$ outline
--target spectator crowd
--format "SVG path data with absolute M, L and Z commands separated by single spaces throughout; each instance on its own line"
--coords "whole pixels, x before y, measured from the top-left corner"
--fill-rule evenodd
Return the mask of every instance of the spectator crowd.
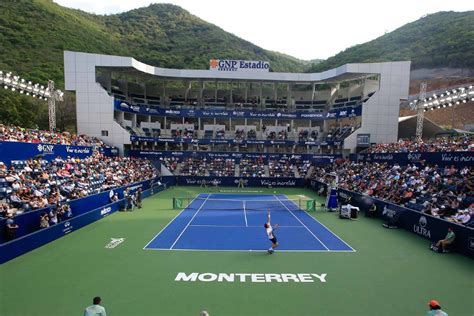
M 107 157 L 97 153 L 85 159 L 69 158 L 64 159 L 57 157 L 50 162 L 41 158 L 15 162 L 8 169 L 5 164 L 0 162 L 0 196 L 2 203 L 0 209 L 3 215 L 19 213 L 31 210 L 39 209 L 49 206 L 54 206 L 59 215 L 68 214 L 68 209 L 62 206 L 70 200 L 83 197 L 139 181 L 153 178 L 157 176 L 157 171 L 148 160 L 123 157 Z
M 14 126 L 7 126 L 0 123 L 0 141 L 35 143 L 42 143 L 55 144 L 79 146 L 108 147 L 104 142 L 97 138 L 84 135 L 78 135 L 67 132 L 53 132 L 36 129 L 31 129 Z
M 384 163 L 353 162 L 344 160 L 340 160 L 333 164 L 325 166 L 315 166 L 313 173 L 313 177 L 318 180 L 329 184 L 337 177 L 339 187 L 387 201 L 452 221 L 468 225 L 472 224 L 474 220 L 474 170 L 473 166 L 458 168 L 453 166 L 442 168 L 435 165 L 413 165 L 401 166 L 397 164 L 391 165 Z
M 419 152 L 441 152 L 464 151 L 474 151 L 474 136 L 459 136 L 457 137 L 443 137 L 419 142 L 410 140 L 401 140 L 395 143 L 381 144 L 377 144 L 371 147 L 366 151 L 369 153 L 396 153 Z

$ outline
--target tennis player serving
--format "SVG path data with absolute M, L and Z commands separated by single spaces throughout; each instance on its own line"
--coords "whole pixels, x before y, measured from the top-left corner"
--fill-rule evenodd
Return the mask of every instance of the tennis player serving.
M 273 254 L 275 250 L 278 246 L 278 242 L 276 237 L 274 234 L 274 230 L 278 228 L 278 224 L 275 224 L 272 228 L 271 223 L 271 215 L 269 209 L 268 211 L 268 217 L 267 221 L 264 225 L 268 237 L 272 244 L 271 248 L 268 249 L 268 253 L 271 254 Z

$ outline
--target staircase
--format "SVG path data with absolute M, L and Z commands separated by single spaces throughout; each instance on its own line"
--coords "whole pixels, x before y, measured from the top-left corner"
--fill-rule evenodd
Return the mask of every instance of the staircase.
M 234 176 L 236 177 L 240 177 L 240 166 L 241 165 L 237 164 L 235 166 L 235 171 Z

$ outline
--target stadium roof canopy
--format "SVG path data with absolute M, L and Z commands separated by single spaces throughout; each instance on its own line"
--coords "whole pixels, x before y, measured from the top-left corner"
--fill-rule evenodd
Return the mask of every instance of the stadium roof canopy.
M 411 116 L 399 117 L 399 121 L 398 138 L 401 139 L 413 139 L 416 135 L 417 117 L 418 116 L 415 115 Z M 425 115 L 423 125 L 423 132 L 422 134 L 423 138 L 434 138 L 438 134 L 445 132 L 445 130 L 434 122 L 429 120 Z

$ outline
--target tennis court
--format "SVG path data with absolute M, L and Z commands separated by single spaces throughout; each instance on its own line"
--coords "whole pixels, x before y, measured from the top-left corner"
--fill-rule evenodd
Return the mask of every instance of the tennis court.
M 263 226 L 267 219 L 267 210 L 271 211 L 272 225 L 278 224 L 279 226 L 275 233 L 279 241 L 279 251 L 324 252 L 351 252 L 355 251 L 352 247 L 301 208 L 299 204 L 282 194 L 276 195 L 263 194 L 259 195 L 231 194 L 200 194 L 195 198 L 161 231 L 143 248 L 147 250 L 168 250 L 247 251 L 266 251 L 270 244 L 266 236 Z

